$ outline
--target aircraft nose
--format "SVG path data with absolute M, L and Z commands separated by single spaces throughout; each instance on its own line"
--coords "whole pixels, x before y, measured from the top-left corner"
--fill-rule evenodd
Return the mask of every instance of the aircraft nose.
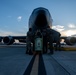
M 38 11 L 39 14 L 44 14 L 45 12 L 45 11 L 41 9 L 41 10 Z
M 46 25 L 47 25 L 47 20 L 46 15 L 44 10 L 39 10 L 35 20 L 35 25 L 39 26 L 37 27 L 42 27 Z

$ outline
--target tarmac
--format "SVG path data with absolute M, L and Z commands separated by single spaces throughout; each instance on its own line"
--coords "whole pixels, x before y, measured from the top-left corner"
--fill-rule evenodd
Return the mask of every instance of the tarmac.
M 47 54 L 31 55 L 25 54 L 26 48 L 26 46 L 24 45 L 13 45 L 9 46 L 5 45 L 2 46 L 1 44 L 0 49 L 0 75 L 76 75 L 76 51 L 54 51 L 54 54 L 52 55 L 48 53 Z

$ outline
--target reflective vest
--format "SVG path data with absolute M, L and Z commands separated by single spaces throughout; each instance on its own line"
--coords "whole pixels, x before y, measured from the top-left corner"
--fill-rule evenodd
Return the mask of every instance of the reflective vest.
M 43 38 L 38 37 L 36 38 L 35 39 L 35 51 L 42 51 L 43 49 Z

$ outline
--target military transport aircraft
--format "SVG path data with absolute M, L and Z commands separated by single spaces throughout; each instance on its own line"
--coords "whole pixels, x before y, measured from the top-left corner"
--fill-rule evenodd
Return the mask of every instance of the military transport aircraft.
M 65 40 L 66 44 L 70 45 L 74 45 L 76 42 L 76 38 L 74 37 L 60 37 L 59 35 L 60 33 L 59 32 L 52 29 L 52 20 L 53 22 L 50 12 L 49 13 L 48 9 L 41 7 L 34 9 L 31 15 L 30 16 L 29 20 L 29 24 L 28 24 L 30 29 L 31 27 L 34 33 L 37 29 L 38 29 L 42 30 L 47 28 L 51 28 L 51 29 L 53 33 L 54 42 L 57 42 L 59 39 L 60 38 Z M 9 45 L 13 44 L 15 40 L 16 39 L 20 41 L 18 42 L 26 42 L 26 36 L 10 36 L 2 37 L 1 35 L 0 39 L 0 43 L 3 39 L 4 44 Z M 50 37 L 50 39 L 51 39 L 51 38 Z

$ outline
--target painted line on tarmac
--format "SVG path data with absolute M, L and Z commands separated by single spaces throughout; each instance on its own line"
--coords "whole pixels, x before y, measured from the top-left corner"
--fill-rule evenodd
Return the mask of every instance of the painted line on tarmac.
M 39 55 L 39 64 L 38 71 L 38 75 L 47 75 L 46 72 L 46 71 L 43 59 L 42 55 Z
M 34 55 L 28 66 L 25 71 L 23 75 L 47 75 L 46 72 L 45 66 L 44 63 L 43 58 L 41 54 L 37 54 L 39 55 Z
M 38 67 L 39 59 L 39 55 L 36 55 L 36 56 L 32 69 L 30 75 L 38 75 Z
M 30 75 L 32 68 L 36 55 L 34 55 L 30 62 L 23 75 Z
M 63 74 L 61 75 L 65 75 L 66 72 L 66 75 L 71 75 L 69 71 L 65 68 L 64 69 L 64 65 L 63 67 L 52 55 L 51 57 L 51 61 L 53 61 L 53 64 L 61 68 L 60 70 L 64 71 L 63 72 Z M 58 72 L 59 72 L 59 71 L 58 70 Z M 59 75 L 60 75 L 60 74 L 59 73 Z

